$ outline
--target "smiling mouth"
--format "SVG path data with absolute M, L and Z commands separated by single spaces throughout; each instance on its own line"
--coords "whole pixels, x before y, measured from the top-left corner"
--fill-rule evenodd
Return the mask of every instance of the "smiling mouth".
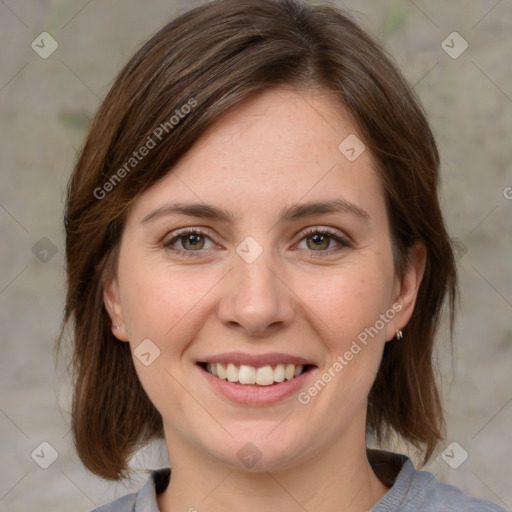
M 237 365 L 233 363 L 204 363 L 198 363 L 203 370 L 220 379 L 239 384 L 257 386 L 272 386 L 295 378 L 312 369 L 314 365 L 290 364 L 267 365 L 258 367 L 247 365 Z

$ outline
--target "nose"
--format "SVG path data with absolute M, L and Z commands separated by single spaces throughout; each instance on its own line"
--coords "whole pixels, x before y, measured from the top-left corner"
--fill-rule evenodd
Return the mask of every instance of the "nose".
M 286 277 L 271 260 L 264 251 L 254 262 L 248 263 L 241 258 L 237 258 L 225 284 L 218 312 L 220 321 L 228 327 L 243 330 L 245 334 L 254 337 L 267 337 L 276 331 L 289 325 L 294 317 L 294 295 L 286 281 Z

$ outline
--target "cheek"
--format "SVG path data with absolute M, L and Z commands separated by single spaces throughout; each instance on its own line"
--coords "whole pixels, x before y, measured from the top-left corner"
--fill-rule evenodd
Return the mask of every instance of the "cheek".
M 369 273 L 373 279 L 362 278 L 360 273 L 347 271 L 325 280 L 325 286 L 321 294 L 317 290 L 309 295 L 308 306 L 311 310 L 310 318 L 315 318 L 317 336 L 321 341 L 326 356 L 317 378 L 307 390 L 300 396 L 301 403 L 310 402 L 320 416 L 335 411 L 330 428 L 334 431 L 345 428 L 347 419 L 366 411 L 366 400 L 379 368 L 385 343 L 386 321 L 381 320 L 388 310 L 389 292 L 386 279 L 376 278 L 380 273 Z M 305 287 L 303 293 L 307 293 Z
M 393 317 L 389 313 L 390 287 L 392 272 L 386 272 L 386 267 L 380 269 L 373 264 L 348 266 L 322 279 L 309 279 L 304 282 L 300 293 L 310 310 L 309 317 L 313 319 L 318 338 L 321 339 L 325 355 L 322 371 L 319 377 L 330 390 L 326 393 L 313 389 L 307 390 L 308 395 L 315 399 L 318 409 L 337 407 L 344 411 L 348 416 L 363 407 L 369 391 L 373 383 L 379 367 L 385 343 L 386 325 Z M 323 389 L 321 382 L 316 388 Z
M 326 341 L 330 348 L 338 353 L 342 350 L 368 328 L 374 325 L 389 307 L 390 285 L 391 280 L 382 272 L 375 269 L 358 267 L 347 267 L 338 272 L 331 272 L 322 277 L 316 276 L 303 281 L 298 295 L 304 298 L 305 303 L 317 321 L 318 328 L 325 334 L 321 337 Z M 385 335 L 385 330 L 379 322 L 379 333 L 381 337 Z
M 189 347 L 197 337 L 207 317 L 205 294 L 220 280 L 209 273 L 193 272 L 191 268 L 172 267 L 164 262 L 149 264 L 126 251 L 128 255 L 119 265 L 119 280 L 121 287 L 122 304 L 136 371 L 142 386 L 157 409 L 164 418 L 176 418 L 185 413 L 186 403 L 183 399 L 182 375 L 183 367 L 186 362 L 183 357 Z M 149 344 L 150 359 L 151 363 L 146 365 L 137 357 L 138 347 L 149 339 L 156 349 Z M 153 353 L 157 354 L 153 360 Z
M 124 262 L 120 262 L 119 275 L 120 280 L 123 311 L 131 339 L 134 343 L 139 339 L 149 338 L 162 345 L 172 338 L 174 347 L 180 346 L 179 340 L 185 337 L 185 333 L 194 329 L 194 325 L 197 321 L 197 316 L 201 311 L 201 301 L 207 291 L 213 288 L 216 282 L 210 274 L 204 272 L 200 273 L 190 268 L 175 268 L 164 263 L 148 264 L 138 261 L 136 257 L 127 257 Z

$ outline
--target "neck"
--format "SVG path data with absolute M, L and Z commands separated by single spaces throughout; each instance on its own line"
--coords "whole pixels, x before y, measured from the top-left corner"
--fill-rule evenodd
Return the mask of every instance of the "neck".
M 158 498 L 158 504 L 161 512 L 172 512 L 180 510 L 199 511 L 206 508 L 209 512 L 218 512 L 230 509 L 252 512 L 277 509 L 283 512 L 296 512 L 310 510 L 361 512 L 369 510 L 382 498 L 389 488 L 378 479 L 368 461 L 365 442 L 346 447 L 340 442 L 338 446 L 331 446 L 328 452 L 319 454 L 287 469 L 276 471 L 253 472 L 236 469 L 188 448 L 184 445 L 169 443 L 174 451 L 169 451 L 172 460 L 187 462 L 172 464 L 171 480 L 167 488 Z

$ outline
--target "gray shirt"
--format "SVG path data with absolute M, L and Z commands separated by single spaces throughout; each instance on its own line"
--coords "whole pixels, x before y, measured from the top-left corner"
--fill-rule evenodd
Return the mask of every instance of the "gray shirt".
M 373 506 L 369 512 L 483 512 L 509 512 L 508 510 L 486 500 L 470 497 L 456 487 L 438 482 L 432 474 L 426 471 L 416 470 L 409 458 L 404 455 L 376 450 L 369 450 L 369 459 L 376 474 L 384 483 L 391 487 L 387 493 Z M 92 512 L 159 512 L 156 496 L 164 491 L 169 483 L 170 475 L 170 468 L 152 471 L 149 477 L 138 492 L 129 494 L 91 511 Z

